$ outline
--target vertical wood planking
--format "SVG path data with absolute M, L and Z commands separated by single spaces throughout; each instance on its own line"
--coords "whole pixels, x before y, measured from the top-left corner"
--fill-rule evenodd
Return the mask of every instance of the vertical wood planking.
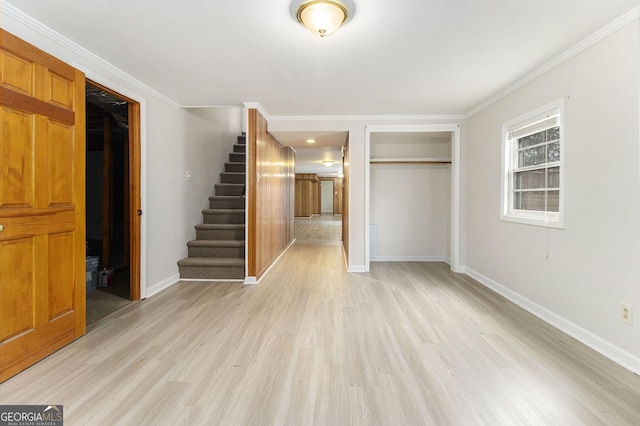
M 342 182 L 343 189 L 342 194 L 342 235 L 344 251 L 348 265 L 349 251 L 349 173 L 350 169 L 349 160 L 349 138 L 347 135 L 343 156 L 343 174 L 344 176 Z
M 259 278 L 294 238 L 294 175 L 295 155 L 290 148 L 282 147 L 274 137 L 268 133 L 267 122 L 255 109 L 249 109 L 248 115 L 249 123 L 247 142 L 248 156 L 248 177 L 249 181 L 247 234 L 248 238 L 248 276 Z
M 141 179 L 141 140 L 140 103 L 127 99 L 129 103 L 128 116 L 129 121 L 128 150 L 128 163 L 129 213 L 129 248 L 130 270 L 130 300 L 141 300 L 140 279 L 141 265 L 140 267 L 141 225 L 141 189 L 140 185 Z

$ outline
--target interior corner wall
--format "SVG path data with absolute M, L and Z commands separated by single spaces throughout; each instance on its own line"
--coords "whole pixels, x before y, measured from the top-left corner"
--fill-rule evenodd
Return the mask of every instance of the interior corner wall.
M 142 154 L 141 175 L 141 204 L 143 212 L 141 235 L 141 297 L 149 296 L 176 282 L 178 278 L 177 260 L 186 257 L 186 242 L 195 236 L 194 225 L 201 221 L 200 212 L 214 183 L 209 165 L 219 161 L 217 143 L 227 144 L 232 134 L 238 134 L 242 127 L 242 110 L 222 109 L 214 112 L 195 114 L 181 108 L 158 92 L 83 49 L 41 24 L 24 19 L 18 20 L 8 14 L 2 17 L 2 28 L 82 71 L 92 80 L 141 103 L 141 148 Z M 193 181 L 187 182 L 185 176 L 187 169 L 193 172 Z M 229 149 L 219 149 L 227 153 Z
M 548 321 L 628 368 L 640 373 L 640 322 L 630 326 L 620 321 L 621 303 L 632 305 L 640 310 L 640 199 L 639 105 L 640 24 L 637 19 L 467 120 L 466 207 L 466 265 L 468 273 Z M 565 229 L 554 229 L 500 221 L 501 171 L 501 124 L 560 98 L 565 98 L 564 144 L 565 198 Z

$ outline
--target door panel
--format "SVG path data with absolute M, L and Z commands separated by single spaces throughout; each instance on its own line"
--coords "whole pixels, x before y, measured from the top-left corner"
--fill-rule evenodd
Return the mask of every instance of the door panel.
M 0 108 L 0 124 L 2 122 L 3 136 L 0 140 L 0 171 L 3 177 L 0 181 L 0 208 L 34 207 L 33 169 L 33 132 L 35 120 L 35 115 L 6 108 Z
M 69 174 L 69 170 L 73 170 L 73 164 L 74 160 L 73 153 L 74 144 L 73 131 L 73 127 L 68 125 L 49 120 L 48 127 L 48 162 L 49 192 L 48 207 L 59 206 L 73 207 L 73 176 Z
M 0 259 L 0 383 L 85 333 L 85 201 L 84 197 L 85 165 L 85 127 L 84 74 L 4 31 L 0 30 L 0 121 L 3 127 L 0 146 Z
M 3 320 L 0 324 L 0 341 L 5 341 L 33 327 L 33 297 L 34 281 L 33 272 L 34 246 L 33 238 L 28 237 L 0 242 L 0 250 L 3 254 L 0 258 L 0 283 L 23 283 L 19 285 L 0 285 L 0 307 L 3 314 Z
M 62 315 L 73 311 L 74 303 L 74 299 L 73 258 L 60 258 L 56 253 L 68 253 L 73 251 L 73 232 L 64 232 L 64 233 L 52 234 L 49 235 L 48 248 L 49 259 L 48 260 L 48 287 L 49 303 L 48 310 L 49 316 L 48 320 L 50 321 Z

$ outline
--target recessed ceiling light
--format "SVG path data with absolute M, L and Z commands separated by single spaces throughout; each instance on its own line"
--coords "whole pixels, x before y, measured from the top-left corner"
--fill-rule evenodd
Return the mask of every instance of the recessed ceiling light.
M 306 142 L 309 143 L 315 143 L 318 142 L 314 139 L 307 139 Z
M 329 167 L 333 165 L 334 163 L 334 161 L 328 160 L 324 160 L 323 163 L 325 166 Z

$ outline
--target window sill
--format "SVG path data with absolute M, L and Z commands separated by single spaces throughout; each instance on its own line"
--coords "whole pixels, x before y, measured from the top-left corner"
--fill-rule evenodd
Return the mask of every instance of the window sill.
M 560 229 L 564 229 L 563 221 L 559 218 L 553 219 L 544 219 L 544 212 L 539 215 L 531 214 L 524 215 L 512 214 L 505 214 L 501 215 L 501 220 L 504 221 L 524 224 L 528 225 L 545 227 L 549 228 Z

